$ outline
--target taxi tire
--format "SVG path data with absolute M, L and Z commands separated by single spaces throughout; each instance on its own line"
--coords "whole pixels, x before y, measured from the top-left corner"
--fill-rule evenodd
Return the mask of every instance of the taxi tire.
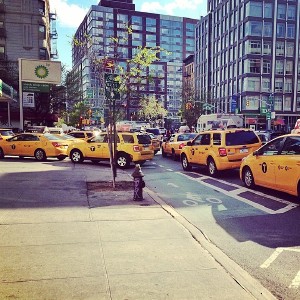
M 34 155 L 35 159 L 38 161 L 45 161 L 47 159 L 45 151 L 41 149 L 36 149 Z
M 181 161 L 183 170 L 186 171 L 191 171 L 192 169 L 192 168 L 189 162 L 188 161 L 187 157 L 184 153 L 181 157 Z
M 249 167 L 245 167 L 242 172 L 242 180 L 247 188 L 253 188 L 255 185 L 254 179 L 251 169 Z
M 83 160 L 83 156 L 80 150 L 74 149 L 73 149 L 70 154 L 70 158 L 73 163 L 82 163 L 84 159 Z
M 3 159 L 4 157 L 4 152 L 2 148 L 0 148 L 0 159 Z
M 209 175 L 213 177 L 217 175 L 218 171 L 214 160 L 212 159 L 214 158 L 209 158 L 207 162 L 207 170 L 209 174 Z
M 121 153 L 117 155 L 117 159 L 116 162 L 118 167 L 122 169 L 124 169 L 128 167 L 130 163 L 130 160 L 128 155 L 126 154 Z

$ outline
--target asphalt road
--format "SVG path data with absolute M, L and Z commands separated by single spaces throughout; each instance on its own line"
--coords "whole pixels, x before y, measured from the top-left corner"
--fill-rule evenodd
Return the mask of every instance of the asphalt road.
M 191 172 L 184 172 L 179 161 L 174 161 L 169 158 L 162 158 L 160 154 L 156 154 L 154 160 L 143 165 L 142 170 L 145 175 L 144 179 L 147 187 L 154 191 L 167 203 L 205 234 L 207 238 L 220 248 L 226 254 L 259 281 L 279 299 L 300 299 L 300 232 L 299 228 L 300 210 L 300 204 L 295 197 L 267 189 L 259 188 L 252 190 L 245 188 L 239 178 L 238 170 L 222 172 L 215 180 L 207 175 L 204 168 L 195 169 Z

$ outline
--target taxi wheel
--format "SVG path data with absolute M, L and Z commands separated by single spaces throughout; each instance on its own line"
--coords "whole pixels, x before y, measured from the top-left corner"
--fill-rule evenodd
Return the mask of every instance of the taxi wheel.
M 212 158 L 209 158 L 207 164 L 207 169 L 210 176 L 216 176 L 217 172 L 218 172 L 215 162 Z
M 117 160 L 116 162 L 118 167 L 122 169 L 124 169 L 128 167 L 130 163 L 128 155 L 124 154 L 120 154 L 117 156 Z
M 75 149 L 71 151 L 70 158 L 73 163 L 79 163 L 83 162 L 83 156 L 81 152 L 81 151 Z
M 188 161 L 187 157 L 184 153 L 181 158 L 181 160 L 182 166 L 184 171 L 190 171 L 192 168 L 189 162 Z
M 47 158 L 45 153 L 44 150 L 40 149 L 37 149 L 34 154 L 36 160 L 41 161 L 45 161 L 46 159 Z
M 242 179 L 246 187 L 250 188 L 254 187 L 255 184 L 253 175 L 249 167 L 247 167 L 243 169 L 242 175 Z
M 0 150 L 0 159 L 3 159 L 4 157 L 4 153 L 1 147 Z

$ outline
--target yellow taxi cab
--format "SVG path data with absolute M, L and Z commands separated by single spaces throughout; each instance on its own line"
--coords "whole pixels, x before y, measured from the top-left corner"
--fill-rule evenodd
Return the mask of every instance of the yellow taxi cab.
M 64 160 L 67 156 L 67 150 L 69 142 L 61 139 L 55 136 L 50 134 L 34 133 L 21 133 L 23 134 L 18 134 L 6 140 L 0 140 L 0 159 L 4 158 L 7 154 L 8 156 L 31 157 L 35 157 L 39 161 L 45 161 L 49 157 L 55 157 L 59 160 Z
M 170 135 L 170 137 L 163 141 L 161 147 L 162 151 L 162 155 L 163 157 L 167 157 L 169 155 L 175 160 L 180 157 L 181 151 L 182 150 L 185 145 L 186 147 L 187 142 L 193 140 L 197 135 L 197 133 L 177 133 Z
M 118 132 L 117 135 L 117 146 L 116 163 L 119 168 L 125 168 L 129 166 L 131 162 L 142 164 L 148 160 L 152 160 L 154 156 L 154 152 L 150 136 L 145 133 Z M 87 159 L 93 162 L 103 161 L 109 161 L 110 157 L 108 138 L 107 133 L 99 133 L 98 135 L 91 138 L 86 141 L 74 142 L 69 145 L 67 153 L 73 163 L 80 163 Z
M 244 157 L 256 150 L 261 146 L 261 142 L 258 136 L 253 130 L 245 128 L 231 128 L 229 129 L 224 129 L 204 131 L 200 133 L 191 141 L 187 142 L 187 146 L 184 147 L 180 156 L 183 169 L 187 171 L 191 170 L 193 166 L 206 166 L 208 172 L 210 176 L 215 176 L 218 172 L 222 170 L 239 168 Z
M 87 140 L 88 139 L 96 135 L 95 134 L 93 131 L 71 131 L 73 132 L 69 132 L 68 135 L 70 135 L 77 139 Z
M 0 141 L 1 139 L 5 139 L 5 140 L 9 138 L 14 136 L 15 135 L 13 131 L 11 130 L 13 129 L 0 128 Z
M 273 189 L 291 194 L 300 197 L 300 135 L 296 134 L 287 134 L 274 139 L 266 144 L 256 151 L 244 158 L 240 168 L 240 177 L 246 187 L 251 188 L 255 185 L 257 185 Z
M 147 132 L 146 133 L 150 136 L 152 145 L 153 146 L 154 154 L 157 154 L 158 151 L 160 151 L 160 141 L 154 134 Z

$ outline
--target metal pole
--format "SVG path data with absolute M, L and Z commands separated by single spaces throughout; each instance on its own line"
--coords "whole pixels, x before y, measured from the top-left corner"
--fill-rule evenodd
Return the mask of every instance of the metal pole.
M 22 85 L 22 60 L 23 59 L 19 58 L 19 95 L 20 115 L 20 128 L 23 132 L 24 127 L 24 123 L 23 108 Z

